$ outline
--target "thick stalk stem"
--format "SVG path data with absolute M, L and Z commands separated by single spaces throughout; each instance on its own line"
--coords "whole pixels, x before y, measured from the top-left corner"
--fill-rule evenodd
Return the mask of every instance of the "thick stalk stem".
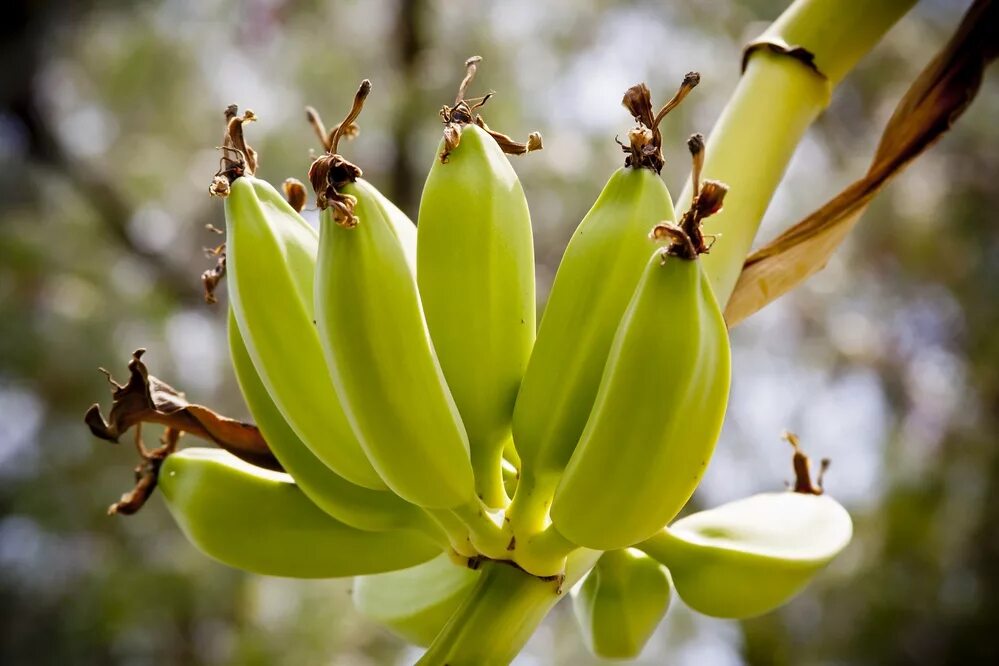
M 797 0 L 764 34 L 760 40 L 803 48 L 814 55 L 814 68 L 793 55 L 765 48 L 753 48 L 747 57 L 746 72 L 708 139 L 703 177 L 725 182 L 731 188 L 723 210 L 705 223 L 705 234 L 721 234 L 720 240 L 701 260 L 721 305 L 726 302 L 731 294 L 767 206 L 803 134 L 827 104 L 832 89 L 881 38 L 886 31 L 914 5 L 916 0 Z M 677 201 L 677 210 L 687 210 L 693 192 L 689 181 Z
M 545 580 L 535 577 L 508 563 L 487 561 L 482 564 L 483 569 L 475 587 L 455 612 L 418 664 L 437 666 L 488 666 L 509 664 L 517 655 L 548 613 L 566 593 L 599 559 L 600 552 L 579 550 L 570 558 L 564 580 Z

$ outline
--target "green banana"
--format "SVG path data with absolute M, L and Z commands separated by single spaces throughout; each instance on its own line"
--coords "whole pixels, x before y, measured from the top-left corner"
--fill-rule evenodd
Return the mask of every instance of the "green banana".
M 636 550 L 616 550 L 605 552 L 580 585 L 573 588 L 571 594 L 573 611 L 588 647 L 594 655 L 608 659 L 637 659 L 666 613 L 671 599 L 671 581 L 669 571 L 657 561 Z
M 714 449 L 726 408 L 730 378 L 730 355 L 726 324 L 695 253 L 690 259 L 657 251 L 649 261 L 616 333 L 590 417 L 557 488 L 551 508 L 551 520 L 556 529 L 573 543 L 603 551 L 627 547 L 652 535 L 676 515 L 696 488 Z
M 385 626 L 394 633 L 414 644 L 426 647 L 432 642 L 476 582 L 479 572 L 454 562 L 450 554 L 443 554 L 429 561 L 403 570 L 355 578 L 352 594 L 353 605 L 361 614 Z
M 572 454 L 589 414 L 617 325 L 638 282 L 651 249 L 646 234 L 653 225 L 664 219 L 675 219 L 670 194 L 658 174 L 646 169 L 621 168 L 614 174 L 573 235 L 559 267 L 542 319 L 535 346 L 518 394 L 513 417 L 513 433 L 521 463 L 521 485 L 511 512 L 514 518 L 533 520 L 535 530 L 546 512 L 538 509 L 533 516 L 518 515 L 517 506 L 548 503 L 559 477 Z
M 535 334 L 534 256 L 530 214 L 521 183 L 497 141 L 478 125 L 465 124 L 460 127 L 460 145 L 450 150 L 447 162 L 435 160 L 424 187 L 419 214 L 417 253 L 417 277 L 427 323 L 442 369 L 467 430 L 478 493 L 488 507 L 503 507 L 508 500 L 503 489 L 500 464 L 510 431 L 514 401 L 533 346 Z M 446 142 L 442 140 L 439 152 L 446 152 Z
M 710 616 L 741 619 L 761 615 L 779 607 L 796 594 L 848 544 L 852 535 L 852 521 L 844 508 L 829 497 L 795 492 L 760 494 L 683 518 L 638 546 L 670 569 L 679 596 L 693 609 Z
M 355 528 L 368 530 L 421 529 L 435 535 L 439 533 L 438 529 L 419 508 L 403 500 L 392 492 L 373 490 L 352 484 L 337 475 L 327 467 L 302 443 L 277 409 L 257 373 L 245 346 L 231 309 L 228 324 L 228 334 L 231 359 L 239 386 L 249 409 L 271 450 L 305 495 L 331 516 Z
M 663 163 L 659 122 L 700 80 L 691 72 L 674 98 L 654 115 L 649 90 L 643 83 L 627 90 L 623 102 L 639 124 L 629 134 L 632 146 L 624 167 L 615 172 L 574 233 L 562 258 L 543 314 L 537 340 L 516 400 L 512 428 L 517 450 L 523 460 L 521 484 L 509 514 L 515 531 L 530 533 L 543 529 L 554 488 L 582 433 L 592 407 L 617 326 L 633 294 L 649 254 L 645 233 L 655 224 L 676 219 L 671 197 L 659 174 Z
M 260 574 L 301 578 L 321 578 L 354 576 L 394 570 L 428 561 L 440 553 L 440 547 L 431 540 L 413 531 L 363 531 L 347 526 L 324 513 L 303 494 L 288 475 L 258 468 L 218 449 L 189 448 L 168 456 L 161 466 L 158 482 L 170 512 L 190 542 L 207 555 L 227 565 Z
M 331 206 L 323 210 L 315 289 L 317 325 L 333 384 L 365 452 L 389 487 L 404 499 L 426 508 L 447 509 L 474 500 L 474 484 L 466 432 L 438 363 L 422 311 L 408 237 L 416 231 L 404 214 L 363 179 L 338 185 L 338 196 L 352 198 L 352 222 L 345 223 Z
M 386 486 L 369 462 L 352 430 L 327 373 L 321 371 L 325 364 L 321 345 L 313 321 L 313 280 L 318 241 L 315 232 L 268 182 L 244 175 L 232 181 L 225 203 L 227 230 L 227 259 L 232 306 L 248 351 L 270 395 L 293 430 L 317 457 L 347 481 L 375 490 L 384 490 Z

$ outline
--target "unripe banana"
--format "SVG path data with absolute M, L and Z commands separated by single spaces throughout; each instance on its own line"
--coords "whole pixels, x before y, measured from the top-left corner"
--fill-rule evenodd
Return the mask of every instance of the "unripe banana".
M 322 212 L 320 246 L 315 289 L 317 324 L 333 383 L 363 449 L 387 485 L 401 497 L 420 506 L 447 509 L 474 500 L 474 482 L 465 430 L 440 368 L 428 332 L 413 271 L 413 258 L 403 237 L 416 233 L 405 215 L 363 179 L 339 186 L 339 195 L 354 198 L 351 224 L 335 219 L 332 206 Z
M 460 130 L 460 145 L 449 152 L 447 163 L 435 159 L 424 188 L 420 206 L 417 251 L 417 276 L 427 323 L 444 374 L 467 430 L 478 494 L 489 507 L 501 507 L 507 502 L 501 481 L 500 463 L 509 434 L 514 402 L 535 338 L 534 256 L 530 214 L 520 181 L 494 138 L 476 124 L 464 124 Z
M 722 618 L 748 618 L 766 613 L 782 605 L 795 595 L 849 543 L 852 535 L 852 521 L 843 507 L 829 497 L 793 492 L 761 494 L 726 504 L 714 509 L 686 516 L 639 546 L 670 569 L 677 592 L 687 605 L 701 613 Z
M 551 508 L 551 521 L 560 533 L 574 543 L 601 551 L 628 547 L 658 531 L 679 512 L 697 486 L 714 449 L 726 408 L 730 379 L 730 354 L 726 325 L 698 259 L 667 256 L 658 250 L 649 261 L 616 333 L 591 414 L 579 442 L 560 481 Z
M 437 635 L 471 589 L 480 572 L 454 562 L 450 554 L 443 554 L 429 561 L 411 568 L 380 574 L 355 578 L 351 597 L 355 607 L 361 614 L 381 624 L 408 641 L 419 646 L 428 646 Z
M 162 463 L 158 482 L 170 512 L 190 542 L 207 555 L 227 565 L 260 574 L 301 578 L 330 578 L 378 573 L 416 565 L 436 557 L 441 550 L 434 542 L 413 531 L 363 531 L 347 526 L 324 513 L 303 494 L 288 475 L 258 468 L 218 449 L 188 448 L 171 455 Z
M 647 233 L 658 221 L 675 219 L 670 194 L 658 174 L 646 168 L 622 168 L 615 172 L 569 242 L 558 271 L 543 315 L 537 340 L 517 398 L 513 419 L 513 436 L 521 459 L 522 489 L 539 497 L 529 500 L 519 492 L 515 502 L 547 502 L 580 437 L 592 406 L 615 332 L 651 252 Z
M 657 561 L 635 550 L 617 550 L 604 553 L 580 585 L 573 588 L 571 594 L 574 613 L 588 647 L 594 655 L 608 659 L 637 659 L 666 613 L 671 599 L 671 583 L 669 571 Z
M 352 484 L 337 475 L 325 465 L 302 443 L 277 409 L 257 373 L 246 349 L 233 314 L 230 309 L 228 328 L 230 354 L 238 383 L 248 407 L 270 448 L 286 472 L 292 476 L 302 492 L 318 506 L 336 519 L 353 527 L 366 530 L 413 529 L 429 530 L 429 534 L 437 534 L 439 530 L 418 507 L 405 501 L 390 491 L 377 491 Z
M 237 321 L 248 351 L 270 395 L 293 430 L 315 455 L 345 480 L 371 489 L 382 490 L 387 488 L 363 452 L 341 406 L 328 374 L 322 371 L 325 365 L 322 349 L 313 321 L 313 275 L 318 243 L 316 233 L 267 182 L 245 175 L 231 182 L 225 204 L 227 227 L 227 254 L 230 296 Z

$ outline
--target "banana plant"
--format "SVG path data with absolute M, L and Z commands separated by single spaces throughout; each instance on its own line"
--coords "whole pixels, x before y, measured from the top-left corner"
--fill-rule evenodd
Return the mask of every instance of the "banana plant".
M 743 53 L 743 77 L 713 131 L 689 139 L 691 178 L 675 202 L 661 179 L 669 112 L 694 90 L 701 76 L 691 71 L 661 107 L 644 83 L 627 89 L 622 103 L 635 123 L 622 144 L 623 160 L 569 241 L 540 324 L 536 327 L 533 242 L 529 206 L 508 155 L 524 155 L 544 147 L 538 132 L 522 143 L 489 127 L 481 113 L 490 96 L 468 97 L 481 58 L 470 58 L 453 104 L 442 108 L 443 137 L 433 157 L 415 225 L 341 154 L 341 142 L 353 135 L 371 84 L 363 81 L 344 120 L 327 130 L 315 109 L 306 110 L 323 150 L 307 172 L 321 216 L 318 235 L 300 216 L 308 191 L 297 179 L 285 180 L 282 192 L 255 175 L 259 159 L 243 132 L 256 115 L 228 107 L 221 162 L 208 191 L 224 200 L 227 242 L 215 251 L 219 263 L 203 275 L 207 301 L 227 274 L 230 294 L 228 341 L 233 368 L 254 424 L 223 417 L 149 373 L 139 349 L 132 356 L 127 384 L 112 383 L 113 403 L 107 418 L 95 404 L 85 418 L 95 436 L 115 442 L 132 430 L 141 457 L 134 486 L 108 512 L 135 514 L 157 487 L 181 530 L 195 547 L 224 564 L 258 574 L 304 578 L 355 577 L 353 600 L 359 612 L 426 650 L 420 664 L 505 664 L 511 662 L 551 609 L 568 594 L 588 647 L 607 658 L 636 658 L 666 613 L 673 593 L 699 613 L 735 620 L 773 611 L 801 591 L 850 541 L 853 523 L 845 509 L 825 493 L 821 478 L 791 432 L 794 485 L 679 518 L 710 462 L 725 416 L 731 377 L 729 329 L 821 268 L 880 188 L 943 133 L 974 98 L 985 66 L 999 55 L 999 9 L 989 0 L 976 1 L 954 35 L 899 103 L 867 174 L 813 214 L 752 254 L 749 250 L 766 207 L 802 135 L 828 103 L 835 87 L 915 1 L 798 0 Z M 143 423 L 165 425 L 161 446 L 150 451 L 141 440 Z M 178 449 L 184 433 L 220 447 Z

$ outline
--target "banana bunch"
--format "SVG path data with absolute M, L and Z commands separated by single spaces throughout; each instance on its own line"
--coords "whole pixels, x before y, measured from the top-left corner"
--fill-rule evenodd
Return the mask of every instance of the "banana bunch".
M 179 527 L 197 548 L 223 563 L 260 574 L 301 577 L 355 577 L 353 601 L 360 612 L 422 646 L 462 627 L 448 620 L 464 612 L 482 614 L 478 599 L 529 615 L 554 604 L 571 585 L 576 616 L 593 653 L 610 658 L 636 657 L 666 612 L 673 587 L 690 607 L 714 616 L 740 618 L 770 611 L 792 597 L 846 545 L 852 532 L 848 514 L 812 484 L 807 459 L 795 444 L 796 492 L 764 494 L 674 521 L 698 485 L 714 450 L 727 406 L 731 365 L 727 325 L 699 259 L 713 244 L 700 225 L 722 207 L 727 187 L 702 177 L 704 137 L 691 136 L 693 200 L 679 217 L 659 173 L 665 162 L 661 121 L 699 82 L 689 73 L 672 99 L 656 111 L 644 83 L 628 89 L 623 101 L 636 123 L 622 147 L 625 158 L 571 237 L 537 332 L 531 216 L 522 186 L 508 158 L 542 148 L 538 133 L 521 143 L 490 128 L 478 112 L 490 97 L 465 97 L 480 60 L 471 58 L 454 104 L 441 110 L 445 130 L 423 189 L 417 226 L 339 153 L 342 140 L 353 135 L 371 84 L 363 81 L 345 118 L 329 131 L 312 108 L 306 112 L 324 149 L 307 172 L 319 211 L 319 233 L 299 215 L 308 198 L 303 184 L 286 180 L 283 194 L 256 175 L 258 157 L 242 133 L 255 115 L 229 107 L 221 164 L 209 191 L 225 200 L 227 242 L 217 250 L 219 265 L 204 276 L 206 291 L 229 275 L 228 344 L 236 379 L 256 426 L 225 418 L 183 401 L 183 394 L 139 372 L 147 393 L 140 401 L 116 384 L 110 424 L 92 407 L 87 424 L 107 440 L 149 420 L 169 427 L 167 444 L 143 455 L 136 492 L 120 506 L 138 507 L 158 484 Z M 236 454 L 200 448 L 174 450 L 182 432 L 211 439 Z M 508 603 L 502 599 L 525 573 L 533 577 L 528 597 Z M 236 434 L 234 443 L 219 435 L 217 425 Z M 244 440 L 256 448 L 240 457 Z

